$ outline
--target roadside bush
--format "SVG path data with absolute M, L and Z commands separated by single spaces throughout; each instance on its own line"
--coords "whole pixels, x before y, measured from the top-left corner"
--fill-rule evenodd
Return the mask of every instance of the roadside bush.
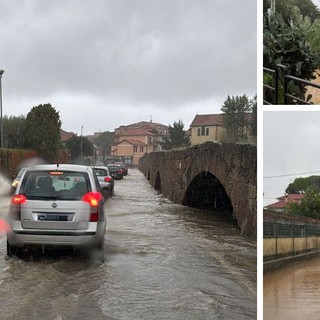
M 306 39 L 307 35 L 304 29 L 290 21 L 289 24 L 285 23 L 281 14 L 269 12 L 264 13 L 264 31 L 263 40 L 264 44 L 263 51 L 264 67 L 267 67 L 271 69 L 276 69 L 279 63 L 287 68 L 287 74 L 307 80 L 315 79 L 314 72 L 317 66 L 317 55 L 312 50 Z M 291 94 L 300 98 L 304 99 L 305 89 L 305 85 L 295 83 L 291 80 L 288 84 L 288 89 Z M 281 96 L 280 101 L 284 98 Z

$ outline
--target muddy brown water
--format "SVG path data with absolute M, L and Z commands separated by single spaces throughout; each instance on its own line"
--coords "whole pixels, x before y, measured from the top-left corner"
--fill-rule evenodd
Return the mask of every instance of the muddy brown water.
M 281 320 L 288 319 L 292 320 L 305 319 L 320 319 L 319 309 L 320 281 L 320 271 L 319 273 L 320 258 L 316 258 L 312 260 L 297 263 L 279 270 L 275 272 L 269 273 L 264 276 L 264 307 L 263 305 L 264 320 Z
M 120 181 L 116 181 L 114 197 L 105 202 L 108 220 L 105 234 L 104 263 L 68 252 L 35 252 L 25 257 L 8 259 L 5 254 L 6 236 L 4 232 L 0 232 L 0 293 L 1 319 L 171 319 L 256 319 L 256 241 L 241 237 L 237 228 L 220 214 L 210 211 L 194 209 L 174 204 L 156 192 L 138 169 L 131 169 L 126 177 Z M 3 197 L 0 200 L 0 218 L 4 218 L 7 212 L 9 198 Z

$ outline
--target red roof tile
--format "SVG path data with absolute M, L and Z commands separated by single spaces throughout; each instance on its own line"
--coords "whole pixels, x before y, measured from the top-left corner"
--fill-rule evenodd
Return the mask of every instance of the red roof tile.
M 147 145 L 143 142 L 139 140 L 133 139 L 124 139 L 120 141 L 117 145 L 121 144 L 124 141 L 126 141 L 135 146 L 143 146 Z
M 60 130 L 60 137 L 62 142 L 65 142 L 72 138 L 72 137 L 76 135 L 75 133 L 71 132 L 67 132 L 61 129 Z
M 190 126 L 190 127 L 203 126 L 221 126 L 222 124 L 222 122 L 223 114 L 205 114 L 203 115 L 196 115 Z
M 286 196 L 282 196 L 276 199 L 280 200 L 279 201 L 275 203 L 271 204 L 266 207 L 270 208 L 274 208 L 281 209 L 285 208 L 288 204 L 295 203 L 299 203 L 305 196 L 305 194 L 288 194 L 286 200 Z
M 286 197 L 288 201 L 292 201 L 297 200 L 297 201 L 303 199 L 305 196 L 305 194 L 288 194 L 285 196 L 286 195 L 276 198 L 279 200 L 285 200 Z
M 120 134 L 122 136 L 131 136 L 144 135 L 142 136 L 149 135 L 153 135 L 153 134 L 141 128 L 131 128 L 133 129 L 129 129 Z

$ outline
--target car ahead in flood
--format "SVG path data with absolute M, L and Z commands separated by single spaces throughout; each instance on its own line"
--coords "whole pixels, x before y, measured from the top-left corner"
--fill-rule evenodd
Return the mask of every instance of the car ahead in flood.
M 123 171 L 120 165 L 112 164 L 108 164 L 107 166 L 111 175 L 113 179 L 118 180 L 124 179 L 123 178 Z
M 100 184 L 100 186 L 102 190 L 104 198 L 106 199 L 114 194 L 114 179 L 112 178 L 108 168 L 104 166 L 94 166 L 93 169 L 97 177 Z
M 115 164 L 120 165 L 123 171 L 123 175 L 126 176 L 128 173 L 128 168 L 126 163 L 124 162 L 115 162 Z
M 39 165 L 26 168 L 12 198 L 9 210 L 7 237 L 7 255 L 11 256 L 19 253 L 26 247 L 35 246 L 43 247 L 47 246 L 60 247 L 75 247 L 83 249 L 98 250 L 102 253 L 106 223 L 103 198 L 100 186 L 96 176 L 90 167 L 75 165 Z

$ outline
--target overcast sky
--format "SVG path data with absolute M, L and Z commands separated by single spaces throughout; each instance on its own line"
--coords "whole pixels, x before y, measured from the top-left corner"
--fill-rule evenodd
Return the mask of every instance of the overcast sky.
M 276 111 L 265 111 L 263 114 L 263 178 L 264 205 L 276 202 L 276 198 L 284 195 L 286 187 L 298 177 L 306 177 L 312 175 L 320 175 L 320 149 L 318 143 L 318 139 L 320 135 L 320 111 L 287 111 L 282 112 Z M 285 177 L 266 178 L 272 176 L 279 176 L 281 175 L 290 175 Z
M 79 134 L 82 126 L 85 135 L 98 131 L 113 131 L 116 127 L 144 120 L 157 122 L 167 125 L 179 120 L 183 120 L 186 130 L 196 114 L 219 113 L 222 105 L 228 95 L 248 95 L 251 99 L 256 93 L 256 0 L 225 0 L 221 1 L 205 0 L 66 0 L 62 1 L 42 0 L 0 0 L 0 69 L 4 70 L 2 81 L 4 115 L 26 115 L 34 105 L 49 103 L 60 113 L 62 128 Z
M 312 0 L 313 3 L 319 8 L 320 8 L 320 0 Z

